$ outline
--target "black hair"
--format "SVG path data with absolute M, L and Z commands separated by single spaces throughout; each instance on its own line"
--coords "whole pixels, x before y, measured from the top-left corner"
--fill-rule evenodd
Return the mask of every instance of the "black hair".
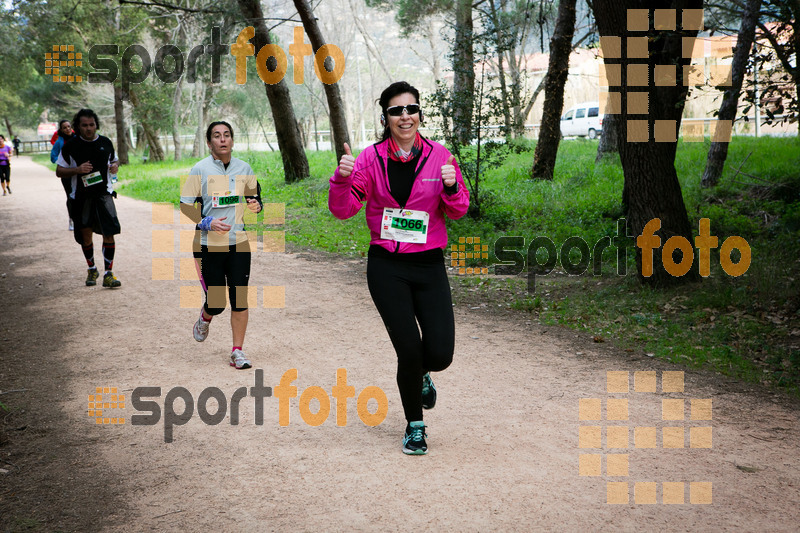
M 234 136 L 234 132 L 232 126 L 228 123 L 224 121 L 214 121 L 208 126 L 206 134 L 207 141 L 210 142 L 213 128 L 219 125 L 223 125 L 227 127 L 233 140 Z
M 71 137 L 61 133 L 62 125 L 65 123 L 70 123 L 70 121 L 66 119 L 63 119 L 58 122 L 58 127 L 57 132 L 58 130 L 58 135 L 67 139 Z
M 72 120 L 72 124 L 75 128 L 79 127 L 81 117 L 87 117 L 95 119 L 96 128 L 100 130 L 100 122 L 98 117 L 96 113 L 91 109 L 84 108 L 79 110 L 75 115 Z
M 380 140 L 383 141 L 390 137 L 390 130 L 388 125 L 387 108 L 391 99 L 401 94 L 411 93 L 415 98 L 418 105 L 420 101 L 419 91 L 414 87 L 405 81 L 399 81 L 391 84 L 382 92 L 380 97 L 377 101 L 381 108 L 381 113 L 384 118 L 384 130 Z M 422 119 L 422 114 L 420 111 L 420 122 Z

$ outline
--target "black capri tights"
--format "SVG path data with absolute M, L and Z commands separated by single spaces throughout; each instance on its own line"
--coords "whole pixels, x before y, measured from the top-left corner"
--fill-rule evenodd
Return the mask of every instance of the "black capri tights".
M 370 293 L 387 329 L 398 358 L 397 381 L 406 418 L 408 422 L 422 420 L 422 377 L 426 372 L 444 370 L 452 363 L 455 333 L 450 288 L 443 262 L 433 263 L 420 263 L 370 256 L 368 260 L 367 276 Z
M 202 245 L 200 252 L 194 252 L 194 258 L 200 260 L 200 280 L 206 296 L 204 307 L 205 312 L 210 316 L 214 316 L 223 312 L 226 306 L 224 290 L 227 284 L 228 296 L 232 311 L 243 311 L 248 308 L 246 295 L 250 272 L 251 256 L 248 245 L 245 252 L 241 250 L 246 243 L 222 248 L 214 247 L 210 250 L 206 245 Z

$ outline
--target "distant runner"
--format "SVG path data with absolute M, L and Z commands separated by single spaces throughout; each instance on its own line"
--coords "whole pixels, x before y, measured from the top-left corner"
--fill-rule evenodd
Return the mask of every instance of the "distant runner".
M 6 140 L 4 136 L 0 135 L 0 183 L 2 186 L 3 192 L 3 196 L 5 196 L 12 193 L 10 186 L 10 159 L 12 156 L 12 148 L 5 142 Z
M 71 140 L 75 135 L 69 120 L 64 119 L 59 122 L 59 126 L 57 131 L 58 137 L 51 150 L 50 157 L 52 163 L 57 163 L 60 153 L 67 141 Z M 70 196 L 72 184 L 71 183 L 71 178 L 62 178 L 61 181 L 67 197 L 67 210 L 69 219 L 68 228 L 69 231 L 74 231 L 74 224 L 71 215 L 71 200 Z

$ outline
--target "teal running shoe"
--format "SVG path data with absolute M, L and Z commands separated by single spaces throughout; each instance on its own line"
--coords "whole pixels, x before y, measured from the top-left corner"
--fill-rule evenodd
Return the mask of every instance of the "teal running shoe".
M 425 429 L 426 427 L 423 421 L 415 421 L 409 423 L 406 428 L 403 443 L 403 453 L 410 455 L 423 455 L 427 453 L 427 447 L 425 439 L 426 435 Z
M 423 375 L 422 396 L 422 407 L 425 409 L 431 409 L 436 405 L 437 393 L 429 372 Z

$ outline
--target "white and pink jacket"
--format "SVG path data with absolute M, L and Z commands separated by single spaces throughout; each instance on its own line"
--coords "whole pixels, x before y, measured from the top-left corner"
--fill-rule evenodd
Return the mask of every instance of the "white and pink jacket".
M 387 168 L 387 142 L 381 142 L 364 149 L 356 159 L 352 174 L 347 178 L 340 176 L 338 167 L 330 180 L 329 209 L 336 218 L 344 220 L 353 216 L 359 211 L 366 199 L 366 219 L 371 235 L 370 244 L 377 244 L 391 252 L 407 253 L 447 247 L 448 239 L 445 223 L 445 215 L 455 220 L 466 214 L 469 204 L 469 192 L 464 183 L 458 163 L 454 162 L 458 191 L 449 195 L 444 189 L 440 168 L 447 163 L 450 153 L 442 144 L 423 138 L 423 151 L 417 160 L 416 175 L 408 201 L 405 206 L 400 206 L 390 192 Z M 385 207 L 426 211 L 430 215 L 427 242 L 423 244 L 399 242 L 381 238 L 381 221 Z

